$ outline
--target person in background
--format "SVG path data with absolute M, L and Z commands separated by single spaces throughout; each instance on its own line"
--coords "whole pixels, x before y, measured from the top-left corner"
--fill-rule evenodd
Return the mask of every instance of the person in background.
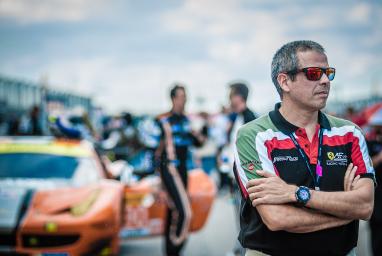
M 33 106 L 32 110 L 31 110 L 29 118 L 30 118 L 30 123 L 29 134 L 32 135 L 36 136 L 40 136 L 43 134 L 42 131 L 40 120 L 40 110 L 38 106 Z
M 249 92 L 247 84 L 243 82 L 234 82 L 229 85 L 230 91 L 229 97 L 230 101 L 231 108 L 233 112 L 233 115 L 231 115 L 231 124 L 230 128 L 228 132 L 228 140 L 230 145 L 229 150 L 232 156 L 236 149 L 236 138 L 238 130 L 245 124 L 246 124 L 257 118 L 253 111 L 248 108 L 247 103 Z M 239 228 L 240 210 L 240 206 L 242 198 L 240 192 L 238 185 L 234 180 L 233 165 L 234 158 L 233 156 L 231 161 L 230 159 L 230 169 L 228 173 L 230 177 L 231 191 L 235 208 L 235 219 L 237 223 L 237 227 Z M 237 240 L 233 251 L 235 255 L 244 255 L 244 249 Z
M 205 139 L 203 135 L 195 133 L 191 130 L 189 118 L 185 115 L 186 93 L 185 87 L 181 85 L 175 85 L 170 92 L 172 107 L 169 112 L 159 115 L 157 119 L 162 131 L 161 140 L 155 154 L 156 161 L 158 166 L 162 181 L 167 191 L 169 198 L 169 203 L 167 213 L 167 219 L 165 229 L 165 253 L 169 256 L 175 256 L 180 255 L 182 249 L 187 239 L 192 215 L 190 202 L 187 192 L 188 175 L 187 172 L 187 157 L 189 148 L 193 145 L 201 146 Z
M 367 123 L 367 121 L 364 117 L 357 113 L 353 107 L 350 106 L 346 108 L 344 119 L 352 121 L 352 122 L 361 127 Z
M 229 117 L 229 109 L 222 105 L 220 113 L 218 113 L 214 119 L 212 133 L 211 135 L 215 143 L 217 148 L 216 155 L 216 165 L 215 167 L 218 172 L 219 176 L 219 183 L 218 187 L 220 191 L 223 191 L 226 187 L 230 187 L 230 183 L 228 173 L 230 170 L 230 165 L 226 163 L 230 160 L 225 156 L 222 155 L 223 148 L 227 145 L 228 141 L 228 132 L 231 126 L 231 123 Z

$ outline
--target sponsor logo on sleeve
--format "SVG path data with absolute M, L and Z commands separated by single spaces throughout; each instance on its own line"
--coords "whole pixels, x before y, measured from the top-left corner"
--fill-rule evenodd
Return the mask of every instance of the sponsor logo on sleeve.
M 260 165 L 262 164 L 261 161 L 255 160 L 249 160 L 251 161 L 247 161 L 241 164 L 242 167 L 248 169 L 249 171 L 253 171 L 255 169 L 255 165 Z

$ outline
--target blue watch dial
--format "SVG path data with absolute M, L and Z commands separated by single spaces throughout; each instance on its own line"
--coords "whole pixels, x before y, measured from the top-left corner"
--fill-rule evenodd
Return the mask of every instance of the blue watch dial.
M 307 200 L 309 197 L 309 195 L 307 191 L 305 190 L 300 190 L 300 198 L 303 200 Z
M 304 186 L 301 186 L 297 189 L 296 194 L 296 198 L 299 203 L 305 205 L 310 199 L 310 193 L 309 188 L 308 188 Z

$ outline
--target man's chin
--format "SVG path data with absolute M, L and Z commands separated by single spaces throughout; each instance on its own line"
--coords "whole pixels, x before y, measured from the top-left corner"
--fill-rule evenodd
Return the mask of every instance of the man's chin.
M 326 107 L 326 100 L 321 104 L 320 104 L 319 108 L 320 110 Z
M 310 104 L 310 108 L 315 111 L 318 111 L 324 109 L 326 106 L 326 99 L 325 101 L 317 102 Z

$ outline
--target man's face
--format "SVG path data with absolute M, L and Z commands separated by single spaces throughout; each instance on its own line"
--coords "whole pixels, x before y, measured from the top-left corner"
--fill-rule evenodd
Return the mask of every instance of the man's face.
M 327 99 L 329 95 L 330 87 L 330 82 L 325 72 L 322 76 L 320 80 L 314 81 L 308 80 L 303 72 L 300 72 L 295 75 L 294 81 L 290 81 L 289 94 L 290 98 L 296 103 L 301 106 L 313 110 L 319 110 L 325 107 Z M 314 67 L 318 67 L 325 68 L 329 67 L 326 55 L 319 53 L 315 51 L 307 51 L 303 52 L 298 52 L 297 56 L 299 60 L 299 68 Z
M 175 97 L 171 100 L 173 101 L 173 105 L 174 107 L 184 109 L 186 101 L 186 97 L 185 90 L 181 89 L 177 89 L 176 92 Z
M 237 113 L 240 112 L 240 109 L 239 109 L 242 104 L 243 100 L 241 96 L 237 94 L 234 93 L 234 91 L 231 91 L 230 94 L 229 99 L 230 97 L 230 104 L 233 111 Z

